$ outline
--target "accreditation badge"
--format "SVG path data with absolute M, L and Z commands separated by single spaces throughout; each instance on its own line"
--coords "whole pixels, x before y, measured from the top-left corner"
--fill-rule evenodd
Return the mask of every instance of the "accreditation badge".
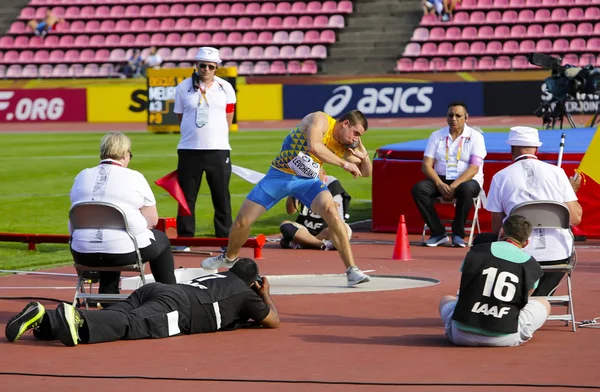
M 445 176 L 446 180 L 456 180 L 458 177 L 458 162 L 456 161 L 447 161 L 446 170 L 446 174 Z
M 209 119 L 209 107 L 206 101 L 200 101 L 197 108 L 196 113 L 196 126 L 200 128 L 207 124 Z

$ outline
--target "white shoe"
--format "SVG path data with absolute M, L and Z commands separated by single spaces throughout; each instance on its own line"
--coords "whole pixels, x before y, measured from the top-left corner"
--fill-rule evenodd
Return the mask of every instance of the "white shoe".
M 369 276 L 364 273 L 356 266 L 352 266 L 346 270 L 347 277 L 348 281 L 348 286 L 351 287 L 362 283 L 366 283 L 370 281 L 370 280 Z
M 186 252 L 190 252 L 190 247 L 186 246 L 172 246 L 172 251 Z
M 202 261 L 202 268 L 206 270 L 215 270 L 219 268 L 224 267 L 231 268 L 239 258 L 237 257 L 233 260 L 228 260 L 224 253 L 217 256 L 207 258 Z
M 330 240 L 323 240 L 323 243 L 321 247 L 321 250 L 336 250 L 336 249 L 332 241 Z

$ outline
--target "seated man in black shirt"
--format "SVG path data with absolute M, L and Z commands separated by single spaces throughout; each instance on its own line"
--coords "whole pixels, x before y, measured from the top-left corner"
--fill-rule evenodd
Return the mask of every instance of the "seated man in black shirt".
M 332 235 L 325 220 L 319 215 L 313 212 L 309 207 L 305 206 L 295 198 L 290 196 L 286 201 L 286 209 L 289 214 L 298 213 L 295 223 L 289 220 L 283 221 L 280 226 L 280 230 L 283 236 L 280 242 L 280 246 L 285 249 L 297 249 L 301 248 L 308 249 L 335 250 L 332 240 Z M 338 179 L 332 176 L 327 175 L 322 167 L 319 173 L 319 177 L 323 183 L 327 186 L 332 195 L 340 217 L 344 223 L 349 240 L 352 235 L 352 230 L 349 225 L 345 222 L 348 216 L 349 205 L 351 197 L 345 190 Z
M 268 280 L 259 276 L 258 267 L 253 260 L 245 258 L 239 260 L 226 272 L 202 276 L 180 284 L 150 283 L 136 290 L 125 300 L 106 309 L 89 311 L 75 309 L 72 305 L 65 303 L 59 304 L 56 310 L 45 310 L 41 304 L 34 302 L 27 305 L 22 312 L 11 319 L 6 326 L 5 335 L 8 340 L 14 342 L 27 330 L 34 328 L 34 337 L 43 340 L 54 340 L 58 338 L 67 346 L 124 340 L 152 338 L 161 338 L 183 334 L 193 334 L 235 329 L 245 325 L 251 318 L 255 324 L 270 328 L 276 328 L 280 325 L 278 313 L 270 295 L 270 286 Z
M 446 335 L 452 343 L 462 346 L 517 346 L 525 343 L 533 337 L 533 333 L 543 325 L 550 313 L 550 304 L 544 298 L 529 298 L 538 284 L 543 273 L 537 261 L 521 249 L 527 245 L 532 229 L 531 223 L 524 216 L 512 215 L 504 221 L 501 233 L 503 241 L 482 244 L 473 246 L 466 256 L 461 269 L 462 273 L 458 298 L 451 296 L 442 297 L 439 309 L 445 328 Z

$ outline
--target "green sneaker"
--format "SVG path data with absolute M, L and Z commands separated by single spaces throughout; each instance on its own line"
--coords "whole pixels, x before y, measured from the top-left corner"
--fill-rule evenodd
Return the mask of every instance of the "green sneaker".
M 31 302 L 18 314 L 9 320 L 5 329 L 5 337 L 11 342 L 17 341 L 25 332 L 38 326 L 42 321 L 46 309 L 39 302 Z
M 60 341 L 65 345 L 71 347 L 77 345 L 80 341 L 78 332 L 80 327 L 83 326 L 83 319 L 79 311 L 74 308 L 71 304 L 62 303 L 57 306 L 57 312 L 59 323 L 59 333 L 58 333 Z

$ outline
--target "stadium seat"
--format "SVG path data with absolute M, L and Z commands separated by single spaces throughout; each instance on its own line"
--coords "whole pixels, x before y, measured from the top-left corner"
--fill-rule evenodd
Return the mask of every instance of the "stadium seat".
M 486 44 L 480 41 L 476 41 L 470 44 L 470 54 L 475 55 L 485 54 L 486 52 Z
M 301 67 L 301 73 L 304 74 L 316 74 L 318 71 L 318 67 L 316 61 L 312 60 L 306 60 L 302 62 Z
M 507 56 L 500 56 L 495 60 L 494 67 L 495 69 L 504 70 L 510 70 L 512 66 L 511 62 L 511 58 Z
M 513 40 L 508 40 L 503 43 L 502 48 L 502 53 L 512 55 L 518 53 L 520 50 L 519 44 L 517 41 Z M 503 65 L 506 62 L 502 62 Z M 495 63 L 498 64 L 498 62 Z
M 421 55 L 435 55 L 437 52 L 437 45 L 436 43 L 428 42 L 426 44 L 425 42 L 421 48 Z
M 577 25 L 576 30 L 575 32 L 570 35 L 590 35 L 595 34 L 593 35 L 598 35 L 594 30 L 594 28 L 591 23 L 585 22 Z M 573 24 L 567 23 L 562 26 L 571 25 Z M 562 33 L 562 28 L 561 31 Z
M 461 35 L 461 31 L 460 28 L 456 27 L 450 27 L 446 30 L 445 39 L 450 40 L 456 40 L 460 39 Z
M 583 52 L 586 48 L 586 41 L 582 38 L 575 38 L 570 42 L 568 50 L 571 51 Z
M 579 8 L 572 8 L 568 10 L 568 12 L 567 19 L 570 20 L 575 21 L 579 21 L 584 19 L 584 13 L 583 9 Z
M 255 75 L 265 75 L 269 73 L 270 67 L 269 63 L 265 61 L 259 61 L 254 64 L 254 67 L 252 73 Z
M 38 71 L 39 73 L 39 77 L 43 78 L 47 78 L 52 77 L 53 66 L 49 64 L 43 64 L 39 67 Z M 1 74 L 1 70 L 0 72 Z
M 501 26 L 497 26 L 494 30 L 494 38 L 499 39 L 509 38 L 511 31 L 509 27 L 505 25 L 499 25 Z
M 527 27 L 527 37 L 540 37 L 544 35 L 543 32 L 543 28 L 541 25 L 537 24 L 532 24 Z
M 267 46 L 264 51 L 263 55 L 265 59 L 276 59 L 280 57 L 279 54 L 279 47 L 275 46 Z
M 445 68 L 445 60 L 442 58 L 434 58 L 430 60 L 429 65 L 429 70 L 435 72 L 439 72 L 444 70 Z
M 54 67 L 52 71 L 52 77 L 59 78 L 64 78 L 68 76 L 68 66 L 65 64 L 59 64 L 55 66 Z
M 241 75 L 249 75 L 252 73 L 253 67 L 253 63 L 248 61 L 244 61 L 240 63 L 238 67 L 238 73 Z
M 558 39 L 553 42 L 553 43 L 552 51 L 557 52 L 561 53 L 566 51 L 569 50 L 569 43 L 570 42 L 565 39 Z
M 451 55 L 453 53 L 453 49 L 454 45 L 452 43 L 448 42 L 441 42 L 438 46 L 437 50 L 437 54 L 443 56 Z
M 523 53 L 527 53 L 534 52 L 536 49 L 536 43 L 532 40 L 522 40 L 519 46 L 519 52 Z
M 232 58 L 238 61 L 248 59 L 248 47 L 238 46 L 233 49 Z
M 270 66 L 269 73 L 277 75 L 286 74 L 287 72 L 285 63 L 282 61 L 275 61 L 270 64 Z
M 287 62 L 287 72 L 290 74 L 301 74 L 302 70 L 302 67 L 299 61 L 295 60 L 294 60 Z
M 427 59 L 423 58 L 416 58 L 413 64 L 413 70 L 419 72 L 424 72 L 428 71 L 429 67 L 429 63 Z
M 493 57 L 487 56 L 483 56 L 485 57 L 480 58 L 477 65 L 477 69 L 482 70 L 493 70 L 494 68 L 495 62 Z
M 401 58 L 397 60 L 396 71 L 403 72 L 410 72 L 412 71 L 413 63 L 412 59 L 408 58 Z
M 596 56 L 593 54 L 589 53 L 585 53 L 580 56 L 580 59 L 579 66 L 583 66 L 582 67 L 587 65 L 590 64 L 594 65 L 596 62 Z
M 474 36 L 472 33 L 469 39 L 477 38 L 484 39 L 488 39 L 494 37 L 494 28 L 491 26 L 481 26 L 477 31 Z M 466 32 L 469 27 L 468 27 L 463 30 L 463 38 L 467 38 L 466 36 Z
M 247 31 L 246 33 L 245 31 L 242 37 L 241 43 L 245 45 L 252 45 L 257 44 L 259 43 L 258 39 L 258 35 L 256 32 L 252 31 Z
M 515 25 L 511 27 L 510 32 L 510 37 L 519 38 L 526 37 L 527 35 L 527 28 L 523 25 Z
M 470 53 L 470 48 L 469 43 L 465 42 L 459 42 L 454 45 L 454 54 L 457 55 L 466 55 Z
M 460 71 L 461 69 L 462 62 L 460 58 L 456 57 L 451 57 L 446 60 L 445 65 L 445 70 L 448 71 Z
M 265 45 L 265 44 L 269 44 L 273 43 L 273 33 L 269 31 L 260 31 L 258 35 L 257 41 L 259 41 L 257 43 Z
M 427 41 L 429 38 L 429 31 L 427 28 L 421 27 L 417 27 L 413 32 L 413 34 L 411 40 L 416 41 Z

